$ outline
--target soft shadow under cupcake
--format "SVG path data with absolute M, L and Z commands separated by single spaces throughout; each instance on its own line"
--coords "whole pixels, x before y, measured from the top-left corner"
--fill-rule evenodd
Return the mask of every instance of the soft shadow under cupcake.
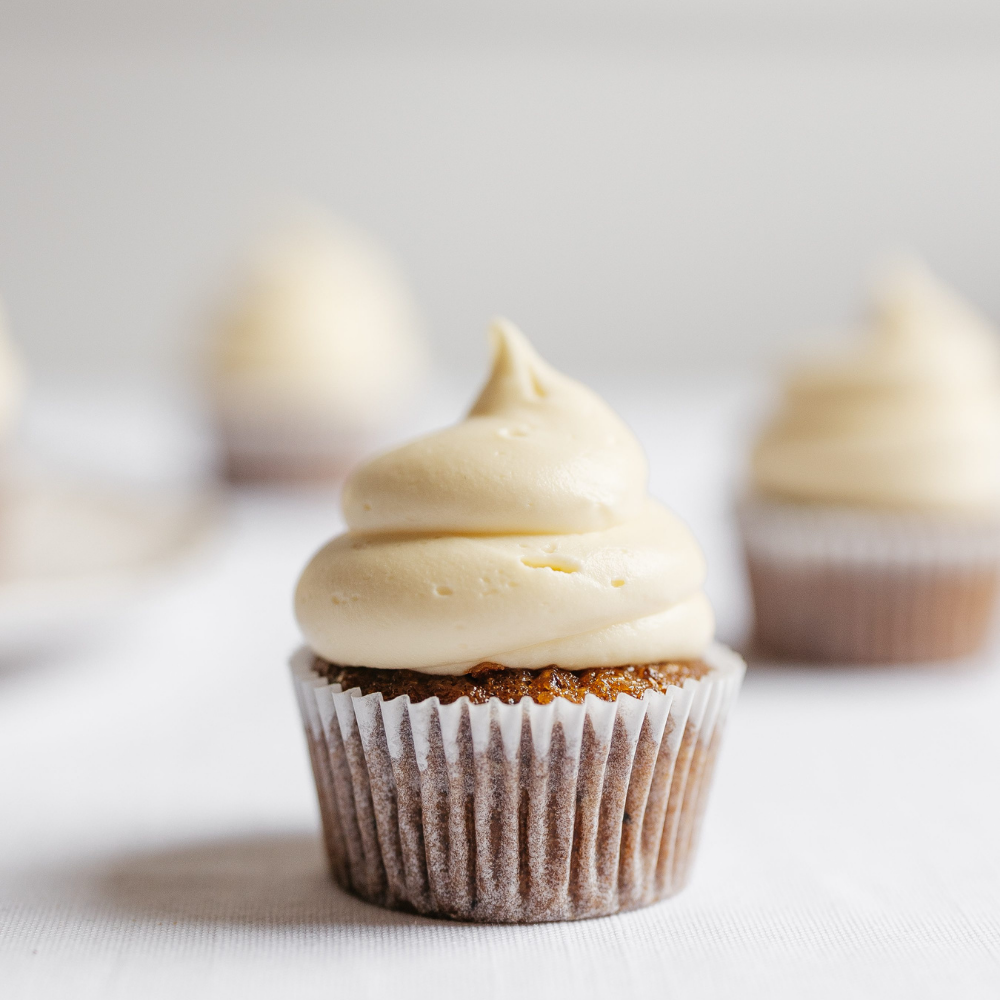
M 379 909 L 348 895 L 330 879 L 319 838 L 310 834 L 290 833 L 253 835 L 197 842 L 95 862 L 85 873 L 85 879 L 101 905 L 139 919 L 275 926 L 350 924 L 364 926 L 426 924 L 428 919 Z
M 956 659 L 940 660 L 896 661 L 856 663 L 841 661 L 807 661 L 779 655 L 751 639 L 733 645 L 733 649 L 742 656 L 747 665 L 746 685 L 752 686 L 758 682 L 792 676 L 809 677 L 865 677 L 892 680 L 897 677 L 904 683 L 915 677 L 930 679 L 955 679 L 961 677 L 973 677 L 991 671 L 999 648 L 994 636 L 984 649 L 978 653 Z

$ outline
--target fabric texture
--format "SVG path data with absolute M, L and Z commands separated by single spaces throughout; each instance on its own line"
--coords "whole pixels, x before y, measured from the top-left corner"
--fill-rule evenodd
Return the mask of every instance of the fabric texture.
M 729 719 L 691 883 L 677 897 L 635 912 L 594 920 L 520 927 L 449 923 L 382 910 L 343 893 L 327 876 L 306 749 L 285 663 L 298 641 L 289 605 L 293 582 L 312 550 L 336 528 L 330 496 L 294 499 L 261 493 L 237 500 L 222 541 L 143 589 L 131 606 L 99 631 L 51 636 L 0 660 L 0 992 L 6 1000 L 248 1000 L 385 997 L 572 998 L 642 996 L 711 1000 L 996 998 L 1000 989 L 1000 800 L 996 792 L 1000 742 L 1000 676 L 996 651 L 963 665 L 851 669 L 767 665 L 753 661 Z M 730 406 L 721 396 L 668 394 L 645 403 L 633 391 L 614 400 L 650 451 L 654 491 L 691 522 L 709 557 L 709 590 L 725 628 L 735 626 L 742 594 L 730 555 L 735 543 L 724 517 Z M 686 435 L 662 435 L 668 426 L 690 427 Z

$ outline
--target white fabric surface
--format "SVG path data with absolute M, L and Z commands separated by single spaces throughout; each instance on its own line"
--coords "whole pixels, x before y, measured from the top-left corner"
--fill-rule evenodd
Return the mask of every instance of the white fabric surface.
M 974 664 L 866 670 L 753 665 L 728 729 L 693 883 L 681 896 L 643 911 L 591 922 L 519 928 L 454 925 L 383 912 L 344 895 L 325 878 L 311 779 L 284 661 L 297 640 L 290 609 L 291 587 L 308 554 L 337 527 L 334 499 L 257 493 L 237 497 L 218 540 L 160 581 L 98 635 L 53 637 L 34 654 L 0 662 L 0 994 L 13 1000 L 158 998 L 494 997 L 864 998 L 997 997 L 1000 993 L 1000 812 L 996 774 L 1000 758 L 1000 673 L 993 653 Z M 741 595 L 724 492 L 745 397 L 718 386 L 713 392 L 615 398 L 652 454 L 653 491 L 689 518 L 707 547 L 724 632 L 740 627 Z

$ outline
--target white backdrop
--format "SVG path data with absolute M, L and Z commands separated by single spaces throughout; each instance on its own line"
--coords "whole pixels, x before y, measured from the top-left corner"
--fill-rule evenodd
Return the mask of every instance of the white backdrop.
M 486 318 L 501 310 L 523 325 L 555 363 L 572 370 L 764 362 L 805 332 L 854 314 L 866 265 L 886 245 L 912 244 L 997 319 L 1000 309 L 1000 11 L 985 0 L 790 3 L 777 0 L 525 2 L 338 3 L 213 0 L 145 3 L 0 0 L 0 288 L 19 338 L 42 374 L 185 372 L 197 347 L 202 309 L 244 239 L 287 194 L 313 199 L 376 231 L 395 248 L 411 274 L 440 359 L 479 370 Z

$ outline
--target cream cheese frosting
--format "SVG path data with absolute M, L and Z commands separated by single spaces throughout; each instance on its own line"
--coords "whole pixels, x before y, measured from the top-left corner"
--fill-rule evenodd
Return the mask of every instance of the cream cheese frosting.
M 896 264 L 876 289 L 875 310 L 864 339 L 851 351 L 794 369 L 785 384 L 783 408 L 756 445 L 752 460 L 752 481 L 760 494 L 792 500 L 959 513 L 994 511 L 1000 508 L 1000 352 L 995 333 L 982 318 L 917 263 Z
M 362 426 L 380 422 L 418 382 L 425 365 L 425 352 L 415 307 L 394 262 L 370 237 L 346 226 L 308 217 L 261 244 L 251 259 L 247 281 L 220 319 L 213 365 L 213 388 L 220 405 L 233 409 L 304 412 Z
M 309 644 L 323 659 L 347 665 L 458 675 L 482 662 L 536 670 L 554 664 L 570 669 L 697 658 L 711 641 L 714 618 L 702 588 L 706 568 L 699 548 L 683 522 L 647 495 L 647 467 L 641 448 L 627 427 L 594 392 L 545 364 L 514 325 L 498 320 L 491 330 L 495 355 L 490 377 L 465 421 L 379 457 L 359 469 L 344 487 L 343 509 L 349 530 L 323 547 L 303 572 L 296 591 L 296 616 Z

